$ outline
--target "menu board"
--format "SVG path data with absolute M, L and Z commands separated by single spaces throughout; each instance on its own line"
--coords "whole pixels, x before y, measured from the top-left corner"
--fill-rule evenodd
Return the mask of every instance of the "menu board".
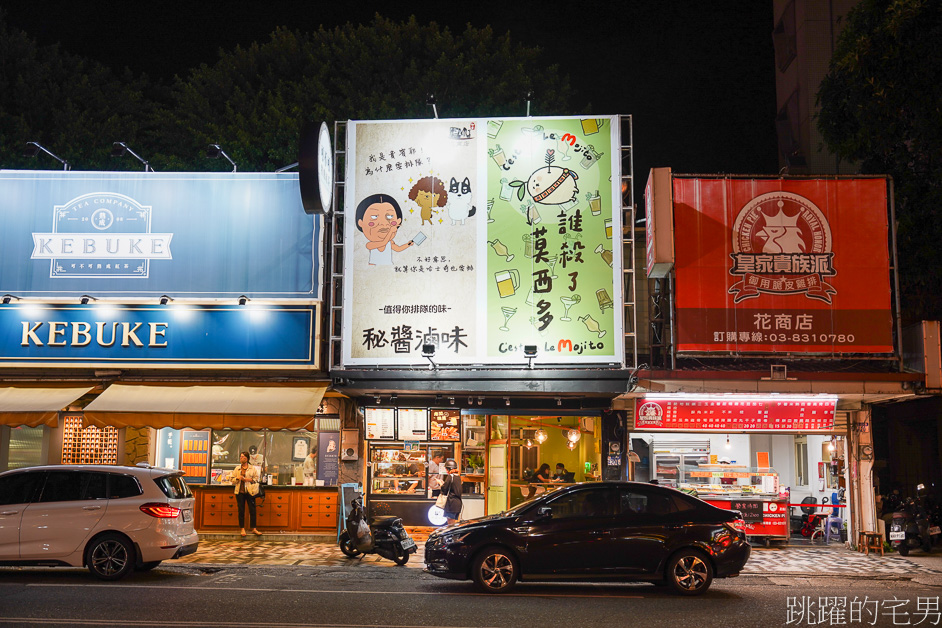
M 460 441 L 459 429 L 460 415 L 460 410 L 454 409 L 431 409 L 431 440 L 436 441 Z
M 399 440 L 419 440 L 423 441 L 428 439 L 428 410 L 424 408 L 399 408 L 397 411 L 397 431 Z
M 184 480 L 189 483 L 209 483 L 210 469 L 210 432 L 205 430 L 196 431 L 183 429 L 181 433 L 181 442 L 180 467 L 184 472 Z
M 389 408 L 374 408 L 368 407 L 364 409 L 366 428 L 366 440 L 383 439 L 393 440 L 395 437 L 395 409 Z
M 731 510 L 738 510 L 743 514 L 743 519 L 747 522 L 763 522 L 763 502 L 759 501 L 732 501 L 731 506 Z

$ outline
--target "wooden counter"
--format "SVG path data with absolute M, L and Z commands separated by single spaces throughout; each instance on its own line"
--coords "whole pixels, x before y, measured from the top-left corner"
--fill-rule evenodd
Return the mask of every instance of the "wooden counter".
M 265 499 L 257 499 L 257 526 L 261 532 L 285 532 L 314 533 L 335 532 L 337 528 L 338 504 L 338 487 L 270 486 L 265 486 Z M 238 518 L 234 490 L 231 485 L 191 485 L 195 500 L 195 520 L 197 529 L 209 532 L 227 529 L 238 529 Z M 246 527 L 250 526 L 249 515 L 246 508 Z

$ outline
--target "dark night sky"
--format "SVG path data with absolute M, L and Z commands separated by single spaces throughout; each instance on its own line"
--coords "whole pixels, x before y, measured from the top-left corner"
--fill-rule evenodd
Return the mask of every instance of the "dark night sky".
M 203 0 L 199 2 L 82 2 L 50 0 L 43 2 L 4 2 L 8 24 L 23 29 L 41 44 L 61 43 L 65 50 L 100 61 L 116 69 L 127 68 L 167 79 L 201 63 L 214 63 L 218 50 L 267 40 L 268 34 L 279 24 L 304 31 L 351 22 L 368 22 L 376 12 L 400 21 L 414 14 L 420 22 L 434 21 L 460 31 L 468 22 L 477 27 L 489 24 L 498 32 L 510 31 L 514 40 L 545 49 L 549 61 L 559 63 L 578 92 L 576 106 L 590 105 L 593 113 L 633 115 L 635 192 L 640 194 L 650 166 L 670 166 L 678 173 L 776 173 L 774 67 L 771 33 L 773 27 L 772 0 L 623 0 L 619 2 L 466 2 L 462 3 L 394 2 L 263 2 Z M 448 103 L 438 102 L 439 116 L 448 117 Z M 538 86 L 532 112 L 540 115 Z M 525 102 L 521 96 L 521 115 L 525 115 Z

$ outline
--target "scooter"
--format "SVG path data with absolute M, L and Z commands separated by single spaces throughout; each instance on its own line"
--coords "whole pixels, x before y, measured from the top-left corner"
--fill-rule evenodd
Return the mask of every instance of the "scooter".
M 369 523 L 366 519 L 362 499 L 358 497 L 351 502 L 351 511 L 346 520 L 346 530 L 341 533 L 339 544 L 341 551 L 347 556 L 352 558 L 365 554 L 375 553 L 400 565 L 404 565 L 408 562 L 410 554 L 417 551 L 417 545 L 404 528 L 400 517 L 390 516 L 375 517 Z
M 936 529 L 930 530 L 930 524 L 928 514 L 924 506 L 922 496 L 918 502 L 910 497 L 906 499 L 900 508 L 893 513 L 889 533 L 889 539 L 891 546 L 903 556 L 908 555 L 910 549 L 920 548 L 926 553 L 930 553 L 932 545 L 932 534 Z M 917 494 L 923 486 L 918 485 Z

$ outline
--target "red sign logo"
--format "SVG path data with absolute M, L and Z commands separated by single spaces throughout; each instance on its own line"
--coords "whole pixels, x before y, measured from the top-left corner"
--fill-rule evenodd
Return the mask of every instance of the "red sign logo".
M 800 294 L 829 303 L 837 290 L 822 278 L 837 275 L 832 264 L 833 256 L 831 230 L 825 217 L 815 204 L 806 198 L 790 192 L 776 191 L 758 196 L 745 205 L 738 215 L 732 230 L 733 265 L 729 272 L 743 278 L 727 290 L 733 295 L 735 304 L 762 294 Z

